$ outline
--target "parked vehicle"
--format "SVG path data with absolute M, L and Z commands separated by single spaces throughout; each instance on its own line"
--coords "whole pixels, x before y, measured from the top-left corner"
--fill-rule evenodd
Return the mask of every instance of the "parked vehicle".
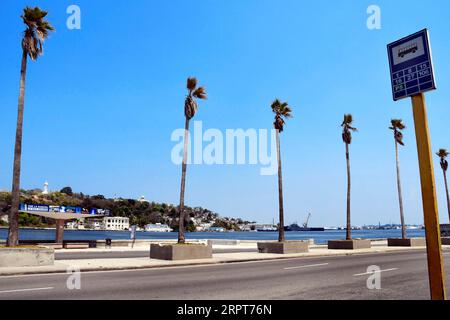
M 441 236 L 444 237 L 450 237 L 450 224 L 443 224 L 441 225 L 440 226 L 441 232 Z

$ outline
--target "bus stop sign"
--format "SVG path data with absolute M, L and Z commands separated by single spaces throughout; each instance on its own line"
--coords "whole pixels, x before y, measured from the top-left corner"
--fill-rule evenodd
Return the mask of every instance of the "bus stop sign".
M 394 101 L 395 101 L 424 92 L 436 89 L 433 68 L 431 49 L 429 41 L 429 34 L 427 28 L 421 31 L 392 43 L 387 46 L 389 59 L 393 96 Z

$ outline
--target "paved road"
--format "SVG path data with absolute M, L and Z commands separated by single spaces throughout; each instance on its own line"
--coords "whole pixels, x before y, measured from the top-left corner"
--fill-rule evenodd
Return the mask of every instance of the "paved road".
M 55 260 L 67 260 L 90 259 L 99 259 L 122 258 L 134 258 L 149 257 L 149 249 L 145 250 L 127 251 L 95 252 L 91 252 L 87 251 L 83 252 L 55 252 Z M 255 252 L 258 250 L 256 249 L 213 249 L 213 253 L 226 253 L 249 252 Z
M 185 299 L 352 299 L 429 299 L 429 293 L 425 251 L 359 255 L 336 257 L 308 258 L 190 267 L 180 267 L 157 269 L 81 273 L 81 290 L 68 290 L 66 283 L 69 275 L 58 274 L 48 275 L 0 277 L 0 299 Z M 369 290 L 366 285 L 368 277 L 367 268 L 372 265 L 378 265 L 381 269 L 381 290 Z M 444 255 L 447 267 L 447 278 L 450 278 L 450 252 L 446 251 Z

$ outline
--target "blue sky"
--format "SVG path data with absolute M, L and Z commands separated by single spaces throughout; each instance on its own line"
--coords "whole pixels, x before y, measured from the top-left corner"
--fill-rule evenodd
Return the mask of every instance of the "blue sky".
M 51 189 L 56 190 L 68 185 L 78 192 L 135 198 L 144 195 L 150 200 L 177 204 L 179 199 L 180 167 L 171 163 L 171 132 L 184 125 L 183 105 L 186 78 L 194 74 L 207 89 L 210 98 L 201 104 L 195 119 L 203 121 L 204 129 L 271 128 L 273 119 L 269 104 L 277 97 L 288 101 L 294 110 L 294 118 L 288 122 L 282 140 L 286 222 L 302 222 L 311 211 L 313 225 L 345 225 L 346 174 L 344 146 L 339 125 L 344 113 L 352 113 L 359 131 L 354 136 L 351 152 L 353 186 L 352 221 L 354 225 L 399 222 L 393 137 L 387 128 L 392 117 L 402 118 L 408 127 L 405 133 L 406 147 L 400 151 L 406 222 L 423 223 L 417 156 L 411 106 L 409 99 L 394 103 L 391 96 L 386 44 L 426 27 L 430 30 L 438 89 L 427 96 L 433 150 L 444 147 L 450 148 L 450 77 L 449 43 L 448 39 L 450 3 L 445 0 L 425 1 L 302 1 L 236 0 L 156 1 L 144 0 L 122 1 L 94 1 L 18 1 L 4 2 L 0 16 L 0 27 L 6 31 L 2 38 L 0 85 L 1 126 L 0 131 L 0 188 L 10 189 L 21 54 L 20 39 L 24 27 L 19 17 L 24 6 L 38 5 L 50 12 L 48 18 L 57 30 L 45 44 L 45 55 L 36 62 L 29 63 L 26 93 L 22 177 L 22 188 L 40 188 L 47 179 Z M 233 216 L 270 223 L 278 215 L 277 176 L 260 176 L 259 166 L 200 166 L 188 167 L 186 199 L 187 205 L 208 207 L 224 216 Z M 82 30 L 68 30 L 66 8 L 72 4 L 80 5 L 82 15 Z M 441 219 L 448 222 L 442 176 L 438 161 L 434 158 Z M 381 30 L 370 30 L 366 27 L 367 7 L 376 3 L 381 9 Z

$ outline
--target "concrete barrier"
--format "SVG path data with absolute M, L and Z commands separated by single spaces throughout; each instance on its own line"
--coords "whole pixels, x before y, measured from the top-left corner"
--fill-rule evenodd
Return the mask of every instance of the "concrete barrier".
M 257 247 L 258 245 L 258 251 L 261 253 L 287 254 L 302 253 L 309 252 L 309 240 L 305 241 L 297 241 L 275 242 L 258 242 Z
M 343 250 L 349 250 L 366 249 L 371 248 L 371 241 L 366 239 L 355 239 L 351 240 L 334 240 L 328 241 L 328 249 Z
M 212 258 L 212 245 L 188 243 L 189 244 L 151 244 L 150 251 L 150 258 L 154 259 L 165 260 L 182 260 L 205 259 Z
M 0 267 L 18 267 L 41 266 L 46 266 L 54 264 L 54 249 L 48 248 L 0 248 Z
M 426 245 L 426 239 L 424 238 L 408 238 L 404 239 L 400 238 L 389 238 L 388 241 L 388 246 L 391 247 L 425 247 Z

